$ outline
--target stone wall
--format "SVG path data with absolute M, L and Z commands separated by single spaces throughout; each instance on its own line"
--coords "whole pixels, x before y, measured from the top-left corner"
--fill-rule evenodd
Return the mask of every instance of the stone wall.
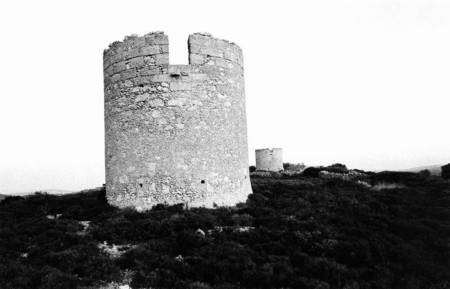
M 255 150 L 256 166 L 256 170 L 259 171 L 278 171 L 283 170 L 283 166 L 282 149 L 280 148 L 275 148 L 271 149 L 265 148 L 267 149 L 259 149 Z
M 285 171 L 298 172 L 302 172 L 306 167 L 304 163 L 283 163 L 283 166 Z
M 338 179 L 346 181 L 365 180 L 368 176 L 367 174 L 352 170 L 347 173 L 341 173 L 329 172 L 325 170 L 318 172 L 318 176 L 323 179 Z
M 104 54 L 105 125 L 106 153 L 106 188 L 108 201 L 113 205 L 121 207 L 134 207 L 141 211 L 159 203 L 186 203 L 192 206 L 232 205 L 244 201 L 251 192 L 248 168 L 247 137 L 242 51 L 236 44 L 214 38 L 208 34 L 193 33 L 188 39 L 189 65 L 169 65 L 168 38 L 163 32 L 156 32 L 139 37 L 135 36 L 127 37 L 121 42 L 113 42 Z

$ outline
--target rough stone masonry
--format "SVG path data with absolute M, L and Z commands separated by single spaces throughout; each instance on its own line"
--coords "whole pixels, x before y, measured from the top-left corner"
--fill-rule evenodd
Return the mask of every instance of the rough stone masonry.
M 139 36 L 128 36 L 123 41 L 112 43 L 104 52 L 105 135 L 106 188 L 108 203 L 120 207 L 133 207 L 139 210 L 149 209 L 159 203 L 175 204 L 185 203 L 192 207 L 201 206 L 207 207 L 232 205 L 244 201 L 251 192 L 249 173 L 242 51 L 236 44 L 201 33 L 191 34 L 188 39 L 189 65 L 169 65 L 168 38 L 162 31 Z

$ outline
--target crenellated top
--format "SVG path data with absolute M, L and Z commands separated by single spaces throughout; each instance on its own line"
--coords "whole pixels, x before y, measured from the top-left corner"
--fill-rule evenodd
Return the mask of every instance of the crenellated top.
M 282 148 L 263 148 L 261 149 L 256 149 L 256 151 L 269 151 L 278 150 L 282 150 Z
M 104 71 L 107 76 L 113 77 L 121 79 L 137 76 L 141 76 L 167 73 L 169 66 L 169 46 L 168 36 L 161 32 L 153 32 L 141 36 L 133 35 L 125 37 L 123 41 L 117 41 L 110 44 L 108 48 L 104 50 L 103 56 L 104 66 Z M 211 65 L 227 69 L 242 69 L 243 65 L 242 49 L 234 43 L 224 40 L 215 38 L 206 33 L 194 33 L 188 37 L 189 65 L 196 66 Z
M 229 41 L 212 37 L 211 34 L 203 33 L 195 33 L 190 35 L 188 40 L 189 58 L 189 63 L 192 65 L 200 65 L 204 64 L 209 60 L 223 60 L 231 62 L 237 64 L 242 67 L 243 63 L 242 51 L 240 47 L 234 43 Z
M 162 65 L 164 64 L 169 65 L 169 59 L 168 36 L 161 32 L 153 32 L 142 36 L 133 35 L 125 37 L 123 41 L 117 41 L 110 44 L 108 49 L 105 49 L 103 54 L 104 66 L 104 70 L 106 70 L 115 64 L 124 64 L 120 62 L 132 61 L 134 58 L 134 62 L 142 62 L 144 57 L 151 56 L 156 58 L 155 64 Z

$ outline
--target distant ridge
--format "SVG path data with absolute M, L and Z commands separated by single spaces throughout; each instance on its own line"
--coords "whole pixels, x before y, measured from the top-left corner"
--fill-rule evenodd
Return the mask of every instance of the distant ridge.
M 424 170 L 429 170 L 432 175 L 441 175 L 441 166 L 443 165 L 430 165 L 426 166 L 422 166 L 413 168 L 411 168 L 403 171 L 414 172 L 418 172 Z
M 61 195 L 75 193 L 78 191 L 65 190 L 61 189 L 44 189 L 46 190 L 40 189 L 38 189 L 36 190 L 24 192 L 19 192 L 11 193 L 5 196 L 23 196 L 32 195 L 36 193 L 44 193 L 54 195 Z
M 66 194 L 74 193 L 75 191 L 66 190 L 58 189 L 48 189 L 46 190 L 39 190 L 38 192 L 46 193 L 51 194 L 57 195 Z

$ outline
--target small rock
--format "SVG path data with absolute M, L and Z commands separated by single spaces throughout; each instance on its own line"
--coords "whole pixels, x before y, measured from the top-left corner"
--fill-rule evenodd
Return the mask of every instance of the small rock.
M 248 226 L 242 226 L 244 227 L 240 227 L 236 228 L 236 231 L 239 232 L 249 232 L 249 231 L 254 229 L 254 227 Z
M 184 98 L 180 98 L 176 99 L 172 99 L 168 101 L 168 105 L 171 106 L 183 106 L 184 102 L 185 104 L 186 99 Z
M 90 225 L 91 221 L 79 221 L 79 224 L 83 226 L 83 228 L 82 233 L 86 233 Z
M 161 115 L 160 111 L 156 110 L 152 112 L 152 116 L 153 118 L 157 118 Z
M 368 183 L 364 181 L 358 180 L 357 183 L 358 184 L 362 186 L 367 188 L 371 188 L 371 185 Z
M 165 125 L 169 122 L 164 118 L 160 118 L 158 121 L 158 124 L 161 125 Z
M 61 214 L 57 214 L 55 215 L 47 215 L 46 218 L 52 220 L 58 219 L 63 215 Z
M 152 107 L 160 107 L 164 106 L 164 101 L 160 99 L 155 99 L 151 101 L 150 100 L 149 105 Z
M 144 101 L 148 99 L 150 97 L 148 93 L 144 93 L 146 94 L 139 95 L 135 98 L 135 102 L 139 102 Z
M 200 236 L 205 237 L 205 235 L 206 235 L 204 231 L 199 228 L 195 231 L 196 234 Z

